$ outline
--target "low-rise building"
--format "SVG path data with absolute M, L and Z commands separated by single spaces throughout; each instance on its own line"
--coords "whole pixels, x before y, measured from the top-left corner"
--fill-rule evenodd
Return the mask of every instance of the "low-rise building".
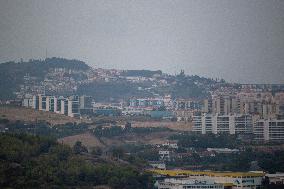
M 184 178 L 200 180 L 208 180 L 208 183 L 215 184 L 219 184 L 223 186 L 224 187 L 234 189 L 256 189 L 261 188 L 263 179 L 265 174 L 261 172 L 223 172 L 205 171 L 201 171 L 181 170 L 152 170 L 150 171 L 158 177 L 165 177 Z M 163 188 L 171 188 L 170 185 L 160 185 L 162 189 L 163 187 L 161 186 L 166 186 Z M 173 183 L 173 188 L 177 188 L 181 186 L 180 185 L 178 186 L 174 184 Z M 195 188 L 200 188 L 200 184 L 199 187 L 192 186 Z M 202 188 L 206 188 L 204 185 Z
M 162 98 L 133 98 L 129 100 L 129 105 L 130 107 L 143 108 L 149 107 L 152 108 L 156 108 L 163 107 L 164 105 L 164 99 Z
M 94 114 L 96 115 L 111 116 L 117 116 L 121 115 L 121 111 L 120 109 L 112 108 L 97 108 L 99 109 L 94 109 Z
M 160 162 L 159 161 L 155 162 L 149 162 L 149 164 L 152 168 L 157 169 L 165 170 L 166 168 L 166 164 L 164 162 Z
M 159 150 L 159 159 L 162 160 L 170 161 L 171 157 L 170 155 L 170 151 L 168 150 Z
M 178 146 L 177 141 L 171 141 L 170 140 L 166 141 L 166 142 L 162 144 L 162 146 L 175 149 L 178 149 Z
M 33 107 L 33 98 L 31 97 L 25 97 L 22 102 L 22 106 L 29 108 Z
M 128 115 L 133 116 L 144 115 L 144 109 L 140 108 L 126 107 L 122 110 L 122 115 Z
M 173 102 L 173 108 L 176 110 L 201 110 L 201 103 L 198 101 L 193 100 L 189 99 L 175 99 Z
M 158 180 L 155 184 L 155 186 L 159 189 L 223 189 L 224 187 L 224 185 L 222 184 L 216 183 L 211 179 L 207 179 L 189 178 L 166 178 L 162 180 Z
M 239 153 L 241 151 L 239 149 L 235 149 L 223 148 L 207 148 L 207 151 L 212 152 L 220 153 L 227 154 L 235 153 Z
M 154 110 L 150 111 L 145 111 L 146 116 L 147 115 L 150 115 L 151 118 L 162 119 L 169 119 L 173 118 L 173 115 L 171 111 L 165 111 Z
M 279 184 L 283 185 L 284 183 L 284 173 L 278 173 L 274 174 L 267 174 L 264 176 L 268 177 L 269 181 L 269 184 Z
M 192 120 L 193 114 L 194 116 L 194 111 L 190 110 L 174 110 L 173 113 L 174 115 L 177 119 L 177 121 L 191 122 Z

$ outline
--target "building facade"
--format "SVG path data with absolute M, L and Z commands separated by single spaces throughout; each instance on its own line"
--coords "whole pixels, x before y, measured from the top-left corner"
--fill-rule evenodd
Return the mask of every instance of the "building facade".
M 247 172 L 224 172 L 202 171 L 180 170 L 160 170 L 156 169 L 150 171 L 157 176 L 163 177 L 164 176 L 181 180 L 186 177 L 189 180 L 195 179 L 196 180 L 203 181 L 204 186 L 203 184 L 202 188 L 206 188 L 207 183 L 211 185 L 209 188 L 216 186 L 229 188 L 234 189 L 260 189 L 262 186 L 262 181 L 264 177 L 265 173 Z M 164 179 L 164 185 L 160 185 L 160 188 L 171 188 L 169 189 L 176 188 L 183 188 L 184 185 L 181 185 L 186 182 Z M 202 182 L 197 182 L 193 188 L 200 188 Z M 173 183 L 171 185 L 166 183 Z M 176 183 L 180 183 L 177 186 Z M 190 188 L 189 186 L 184 188 Z M 205 185 L 205 181 L 207 181 Z
M 284 141 L 284 119 L 280 119 L 274 118 L 276 119 L 261 119 L 256 121 L 256 123 L 254 123 L 253 131 L 255 140 L 260 141 Z
M 32 108 L 36 109 L 36 110 L 53 112 L 61 114 L 72 117 L 80 117 L 80 100 L 79 96 L 74 95 L 67 98 L 65 98 L 62 96 L 58 97 L 54 96 L 36 95 L 35 94 L 32 98 Z M 90 101 L 84 99 L 84 103 L 83 106 L 85 107 L 89 107 L 88 103 L 86 103 Z
M 216 134 L 220 133 L 235 134 L 251 134 L 253 131 L 253 125 L 252 116 L 248 115 L 232 114 L 234 115 L 222 115 L 214 114 L 216 115 L 210 114 L 203 114 L 199 116 L 193 116 L 193 126 L 192 130 L 195 132 L 202 134 L 211 133 Z
M 155 184 L 155 186 L 159 189 L 224 189 L 224 185 L 222 184 L 216 183 L 211 179 L 185 178 L 166 178 L 162 180 L 158 180 Z
M 68 101 L 68 116 L 73 117 L 78 117 L 76 118 L 80 117 L 79 106 L 80 108 L 79 97 L 80 96 L 70 96 L 67 101 Z

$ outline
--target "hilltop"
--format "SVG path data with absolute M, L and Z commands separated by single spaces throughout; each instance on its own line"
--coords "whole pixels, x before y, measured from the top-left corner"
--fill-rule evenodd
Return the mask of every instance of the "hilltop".
M 81 95 L 88 95 L 92 96 L 98 101 L 118 101 L 122 99 L 128 99 L 132 97 L 155 97 L 159 96 L 170 95 L 175 98 L 203 98 L 208 96 L 210 90 L 225 85 L 230 85 L 223 80 L 206 78 L 195 75 L 186 75 L 183 70 L 179 75 L 171 75 L 164 73 L 160 70 L 153 71 L 149 70 L 123 70 L 92 68 L 82 61 L 54 57 L 43 60 L 31 60 L 27 62 L 8 62 L 0 64 L 0 100 L 15 99 L 22 99 L 27 94 L 32 94 L 45 93 L 49 95 L 62 95 L 64 96 L 76 94 Z
M 30 60 L 27 62 L 8 62 L 0 64 L 0 99 L 11 99 L 11 97 L 15 97 L 14 93 L 20 89 L 20 85 L 24 85 L 24 76 L 28 75 L 31 77 L 35 78 L 35 82 L 39 82 L 43 81 L 47 73 L 52 69 L 57 68 L 61 68 L 86 71 L 91 68 L 87 64 L 81 61 L 77 60 L 70 60 L 62 58 L 57 58 L 48 58 L 44 60 Z

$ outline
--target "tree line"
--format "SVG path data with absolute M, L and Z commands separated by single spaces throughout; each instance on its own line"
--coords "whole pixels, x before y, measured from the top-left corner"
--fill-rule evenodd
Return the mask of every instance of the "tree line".
M 79 143 L 73 149 L 65 145 L 59 144 L 52 138 L 35 136 L 24 134 L 16 134 L 0 133 L 0 188 L 92 188 L 98 185 L 107 185 L 115 189 L 121 189 L 125 188 L 129 189 L 144 188 L 152 188 L 152 177 L 149 175 L 130 166 L 122 166 L 109 163 L 94 163 L 85 159 L 81 152 L 84 152 L 84 148 L 81 148 Z

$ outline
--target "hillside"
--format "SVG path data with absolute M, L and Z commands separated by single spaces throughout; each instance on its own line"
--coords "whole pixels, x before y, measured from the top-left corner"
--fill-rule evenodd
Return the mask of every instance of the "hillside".
M 93 147 L 98 147 L 96 146 L 103 147 L 104 147 L 104 144 L 101 143 L 96 136 L 93 135 L 88 132 L 85 133 L 76 135 L 74 135 L 65 137 L 58 139 L 58 142 L 61 143 L 66 144 L 70 146 L 72 146 L 78 141 L 83 142 L 81 143 L 89 149 L 91 149 Z
M 0 133 L 0 188 L 76 188 L 80 189 L 95 188 L 101 188 L 124 189 L 122 188 L 133 189 L 139 188 L 141 189 L 152 188 L 152 179 L 151 175 L 147 174 L 133 166 L 120 165 L 119 163 L 114 164 L 110 162 L 95 162 L 98 158 L 91 154 L 88 154 L 83 146 L 79 143 L 72 148 L 58 143 L 54 140 L 50 138 L 22 134 Z M 97 187 L 103 185 L 106 187 Z
M 22 107 L 6 106 L 0 106 L 0 118 L 5 119 L 7 119 L 11 121 L 18 121 L 16 120 L 27 122 L 44 121 L 50 123 L 51 125 L 60 124 L 64 124 L 69 122 L 73 123 L 75 122 L 80 124 L 81 120 L 69 117 L 64 115 L 58 114 L 52 112 L 36 111 L 37 110 Z
M 212 88 L 229 84 L 222 80 L 219 81 L 193 75 L 186 75 L 183 70 L 177 75 L 172 75 L 166 74 L 161 71 L 141 70 L 123 70 L 125 71 L 110 69 L 93 69 L 83 62 L 78 60 L 70 60 L 62 58 L 48 58 L 44 60 L 31 60 L 27 62 L 15 63 L 17 62 L 9 62 L 0 64 L 0 100 L 14 99 L 15 97 L 22 98 L 26 94 L 35 94 L 44 92 L 49 95 L 61 95 L 66 96 L 74 94 L 83 95 L 88 95 L 92 96 L 98 101 L 102 101 L 106 102 L 113 101 L 119 101 L 121 98 L 126 100 L 132 97 L 152 97 L 170 95 L 175 98 L 197 98 L 201 99 L 207 96 Z
M 9 99 L 15 95 L 12 93 L 18 91 L 21 84 L 24 84 L 24 75 L 28 75 L 36 78 L 36 82 L 42 81 L 50 69 L 55 68 L 62 68 L 76 70 L 81 70 L 85 71 L 90 68 L 87 64 L 81 61 L 77 60 L 70 60 L 62 58 L 48 58 L 44 60 L 31 60 L 27 62 L 19 62 L 21 63 L 11 62 L 1 63 L 0 66 L 0 99 Z

